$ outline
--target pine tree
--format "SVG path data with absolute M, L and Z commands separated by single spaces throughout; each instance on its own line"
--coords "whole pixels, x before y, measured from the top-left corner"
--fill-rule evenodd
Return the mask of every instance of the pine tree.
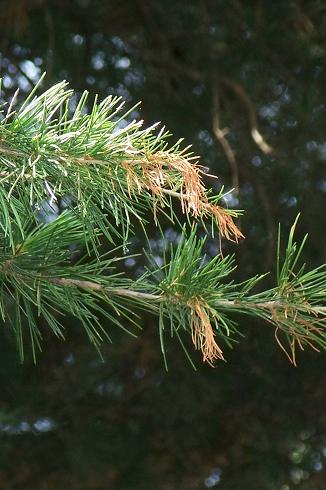
M 39 89 L 39 83 L 19 109 L 15 109 L 15 96 L 9 105 L 2 104 L 0 127 L 0 307 L 3 322 L 12 328 L 22 361 L 27 337 L 35 359 L 42 340 L 40 325 L 42 318 L 57 337 L 64 338 L 63 316 L 69 315 L 77 319 L 86 331 L 91 342 L 98 348 L 103 340 L 110 337 L 99 318 L 107 317 L 111 323 L 126 330 L 131 320 L 137 323 L 135 309 L 150 311 L 158 317 L 159 338 L 166 367 L 164 338 L 167 334 L 177 339 L 191 361 L 182 339 L 185 332 L 190 334 L 195 348 L 202 350 L 203 360 L 213 365 L 216 359 L 224 359 L 222 347 L 232 345 L 239 335 L 236 319 L 238 313 L 256 316 L 273 326 L 276 340 L 292 363 L 296 364 L 296 348 L 326 349 L 325 321 L 326 311 L 325 300 L 326 278 L 325 264 L 308 272 L 299 260 L 307 237 L 300 244 L 294 241 L 295 223 L 292 227 L 284 253 L 281 246 L 280 229 L 276 257 L 276 284 L 272 289 L 259 291 L 259 284 L 264 275 L 258 275 L 238 284 L 231 279 L 236 263 L 233 256 L 219 254 L 209 260 L 204 254 L 205 238 L 199 236 L 198 224 L 215 234 L 216 240 L 225 239 L 237 242 L 244 237 L 234 221 L 241 212 L 222 207 L 224 190 L 215 195 L 205 187 L 205 168 L 200 166 L 189 147 L 182 148 L 182 140 L 169 147 L 170 133 L 156 125 L 143 130 L 141 121 L 125 122 L 134 109 L 123 113 L 123 103 L 119 97 L 108 97 L 100 103 L 96 98 L 89 113 L 85 110 L 89 102 L 88 92 L 84 92 L 78 101 L 65 82 L 60 82 L 40 95 L 35 95 Z M 148 219 L 154 221 L 159 231 L 161 218 L 170 220 L 180 230 L 180 238 L 175 246 L 167 245 L 162 231 L 164 262 L 158 265 L 147 252 L 148 266 L 136 277 L 128 277 L 120 272 L 117 264 L 128 256 L 128 241 L 139 224 L 145 236 Z M 174 209 L 177 201 L 180 205 L 186 224 L 181 224 Z M 102 253 L 103 242 L 111 242 L 113 251 Z

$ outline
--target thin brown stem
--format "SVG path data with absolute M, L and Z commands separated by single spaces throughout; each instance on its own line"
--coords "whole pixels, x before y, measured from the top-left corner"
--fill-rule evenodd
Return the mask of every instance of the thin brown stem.
M 214 82 L 212 98 L 212 108 L 213 106 L 212 115 L 212 125 L 213 133 L 217 140 L 220 144 L 229 163 L 231 171 L 232 179 L 232 186 L 237 196 L 239 193 L 239 173 L 237 161 L 235 157 L 235 154 L 230 145 L 226 137 L 227 132 L 228 130 L 226 128 L 222 129 L 220 124 L 219 109 L 219 98 L 217 86 Z
M 12 149 L 0 146 L 0 153 L 2 153 L 6 155 L 20 157 L 28 157 L 28 154 L 14 150 L 12 150 Z
M 146 301 L 162 302 L 170 300 L 172 298 L 162 294 L 161 295 L 148 293 L 121 288 L 112 288 L 95 282 L 66 278 L 51 278 L 49 282 L 64 287 L 77 287 L 81 289 L 90 290 L 110 294 L 115 296 L 119 296 Z M 263 302 L 250 302 L 235 300 L 219 300 L 214 304 L 218 307 L 225 308 L 233 308 L 237 309 L 254 307 L 263 309 L 272 310 L 279 308 L 285 308 L 289 306 L 282 300 L 275 300 Z M 326 306 L 311 306 L 308 310 L 314 313 L 326 313 Z
M 52 278 L 48 280 L 53 284 L 55 284 L 64 287 L 78 287 L 79 289 L 90 290 L 111 295 L 116 296 L 126 297 L 132 299 L 136 299 L 146 301 L 156 301 L 154 302 L 162 301 L 163 296 L 145 293 L 128 289 L 118 288 L 111 288 L 95 282 L 84 280 L 80 280 L 68 278 Z
M 243 87 L 230 78 L 224 76 L 220 78 L 220 81 L 229 87 L 237 96 L 245 106 L 247 108 L 251 135 L 253 140 L 263 153 L 268 154 L 272 153 L 273 149 L 265 140 L 259 130 L 258 125 L 256 113 L 254 106 L 249 96 Z

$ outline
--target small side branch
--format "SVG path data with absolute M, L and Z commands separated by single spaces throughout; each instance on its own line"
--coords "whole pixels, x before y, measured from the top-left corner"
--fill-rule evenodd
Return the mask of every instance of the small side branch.
M 213 133 L 217 140 L 220 144 L 229 163 L 231 169 L 232 179 L 232 186 L 238 196 L 239 193 L 239 174 L 238 165 L 235 156 L 234 152 L 231 147 L 226 137 L 227 129 L 221 129 L 219 115 L 219 98 L 216 84 L 214 84 L 212 98 L 212 125 Z
M 258 124 L 255 109 L 251 100 L 244 88 L 233 80 L 227 77 L 221 77 L 220 81 L 229 87 L 237 96 L 245 106 L 247 108 L 250 126 L 250 130 L 252 138 L 256 144 L 264 154 L 269 154 L 273 152 L 273 148 L 267 143 L 258 129 Z
M 80 289 L 93 291 L 106 294 L 134 299 L 142 301 L 152 301 L 159 302 L 163 300 L 163 296 L 145 293 L 128 289 L 118 288 L 111 288 L 95 282 L 90 281 L 73 279 L 69 278 L 52 278 L 48 281 L 53 284 L 64 287 L 76 287 Z

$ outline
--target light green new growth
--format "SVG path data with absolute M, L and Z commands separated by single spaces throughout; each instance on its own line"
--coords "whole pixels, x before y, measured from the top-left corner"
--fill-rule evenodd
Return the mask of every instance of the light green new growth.
M 37 97 L 35 88 L 19 110 L 13 110 L 14 101 L 2 107 L 0 129 L 0 306 L 2 320 L 13 328 L 22 360 L 28 332 L 34 356 L 42 341 L 40 323 L 43 319 L 56 336 L 64 337 L 63 317 L 68 314 L 78 319 L 96 348 L 108 334 L 98 319 L 105 317 L 125 331 L 131 320 L 138 324 L 134 308 L 150 310 L 157 315 L 161 348 L 165 359 L 164 336 L 168 334 L 178 339 L 189 357 L 182 340 L 182 332 L 189 332 L 196 348 L 202 351 L 204 361 L 213 364 L 216 359 L 224 359 L 222 345 L 232 345 L 238 335 L 234 314 L 243 313 L 262 318 L 274 326 L 276 340 L 295 365 L 295 346 L 303 349 L 306 344 L 317 350 L 326 348 L 325 323 L 326 311 L 325 300 L 326 278 L 325 265 L 308 272 L 298 264 L 304 243 L 298 245 L 293 241 L 294 225 L 283 258 L 279 240 L 277 258 L 277 283 L 273 289 L 257 293 L 251 292 L 263 276 L 257 276 L 237 285 L 230 278 L 235 267 L 233 256 L 217 256 L 208 262 L 202 250 L 206 240 L 197 238 L 195 221 L 211 218 L 221 236 L 237 242 L 243 236 L 232 219 L 240 213 L 219 206 L 223 193 L 212 197 L 203 184 L 204 172 L 188 148 L 182 149 L 181 142 L 169 147 L 169 133 L 154 126 L 143 130 L 141 121 L 125 122 L 132 110 L 123 114 L 121 98 L 109 97 L 99 103 L 95 99 L 90 113 L 85 112 L 89 96 L 85 91 L 76 106 L 73 92 L 63 81 Z M 182 210 L 190 224 L 190 233 L 184 225 L 178 246 L 166 251 L 165 263 L 161 266 L 152 263 L 139 279 L 129 278 L 116 270 L 117 261 L 123 260 L 129 235 L 133 233 L 133 223 L 142 225 L 144 232 L 151 213 L 157 225 L 161 214 L 178 223 L 173 210 L 173 200 L 179 200 Z M 67 208 L 52 221 L 46 220 L 46 209 L 61 202 Z M 100 243 L 108 239 L 116 248 L 107 255 L 101 255 Z M 78 251 L 83 251 L 83 257 L 77 260 Z

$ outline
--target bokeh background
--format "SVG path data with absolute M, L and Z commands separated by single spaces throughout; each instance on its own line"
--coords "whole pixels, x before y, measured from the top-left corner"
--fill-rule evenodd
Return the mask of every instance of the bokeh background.
M 185 137 L 201 160 L 219 179 L 208 184 L 232 190 L 224 204 L 246 210 L 239 224 L 247 239 L 237 245 L 223 243 L 224 253 L 235 253 L 238 265 L 236 280 L 271 270 L 264 285 L 272 284 L 275 259 L 275 239 L 279 221 L 286 233 L 299 212 L 298 238 L 310 233 L 303 260 L 311 267 L 325 262 L 326 196 L 326 5 L 324 0 L 263 1 L 259 0 L 152 0 L 4 0 L 0 2 L 0 75 L 3 79 L 2 100 L 9 100 L 19 86 L 21 101 L 43 72 L 47 72 L 43 87 L 66 78 L 79 94 L 86 88 L 95 96 L 122 95 L 130 108 L 141 99 L 142 106 L 133 112 L 148 124 L 162 120 L 176 138 Z M 14 342 L 5 325 L 0 331 L 0 490 L 148 490 L 201 490 L 215 487 L 221 490 L 324 490 L 326 486 L 326 353 L 299 352 L 297 368 L 292 367 L 275 342 L 270 326 L 247 318 L 239 319 L 243 340 L 226 353 L 227 363 L 219 363 L 215 369 L 202 365 L 200 355 L 193 355 L 198 371 L 192 370 L 179 346 L 170 341 L 168 348 L 169 370 L 166 374 L 160 352 L 156 319 L 144 315 L 142 332 L 136 340 L 114 331 L 114 343 L 103 346 L 103 363 L 88 342 L 80 326 L 67 319 L 67 341 L 59 342 L 44 329 L 45 346 L 35 367 L 31 359 L 20 365 Z M 136 264 L 129 262 L 125 265 L 131 275 Z M 155 241 L 155 227 L 150 230 Z

